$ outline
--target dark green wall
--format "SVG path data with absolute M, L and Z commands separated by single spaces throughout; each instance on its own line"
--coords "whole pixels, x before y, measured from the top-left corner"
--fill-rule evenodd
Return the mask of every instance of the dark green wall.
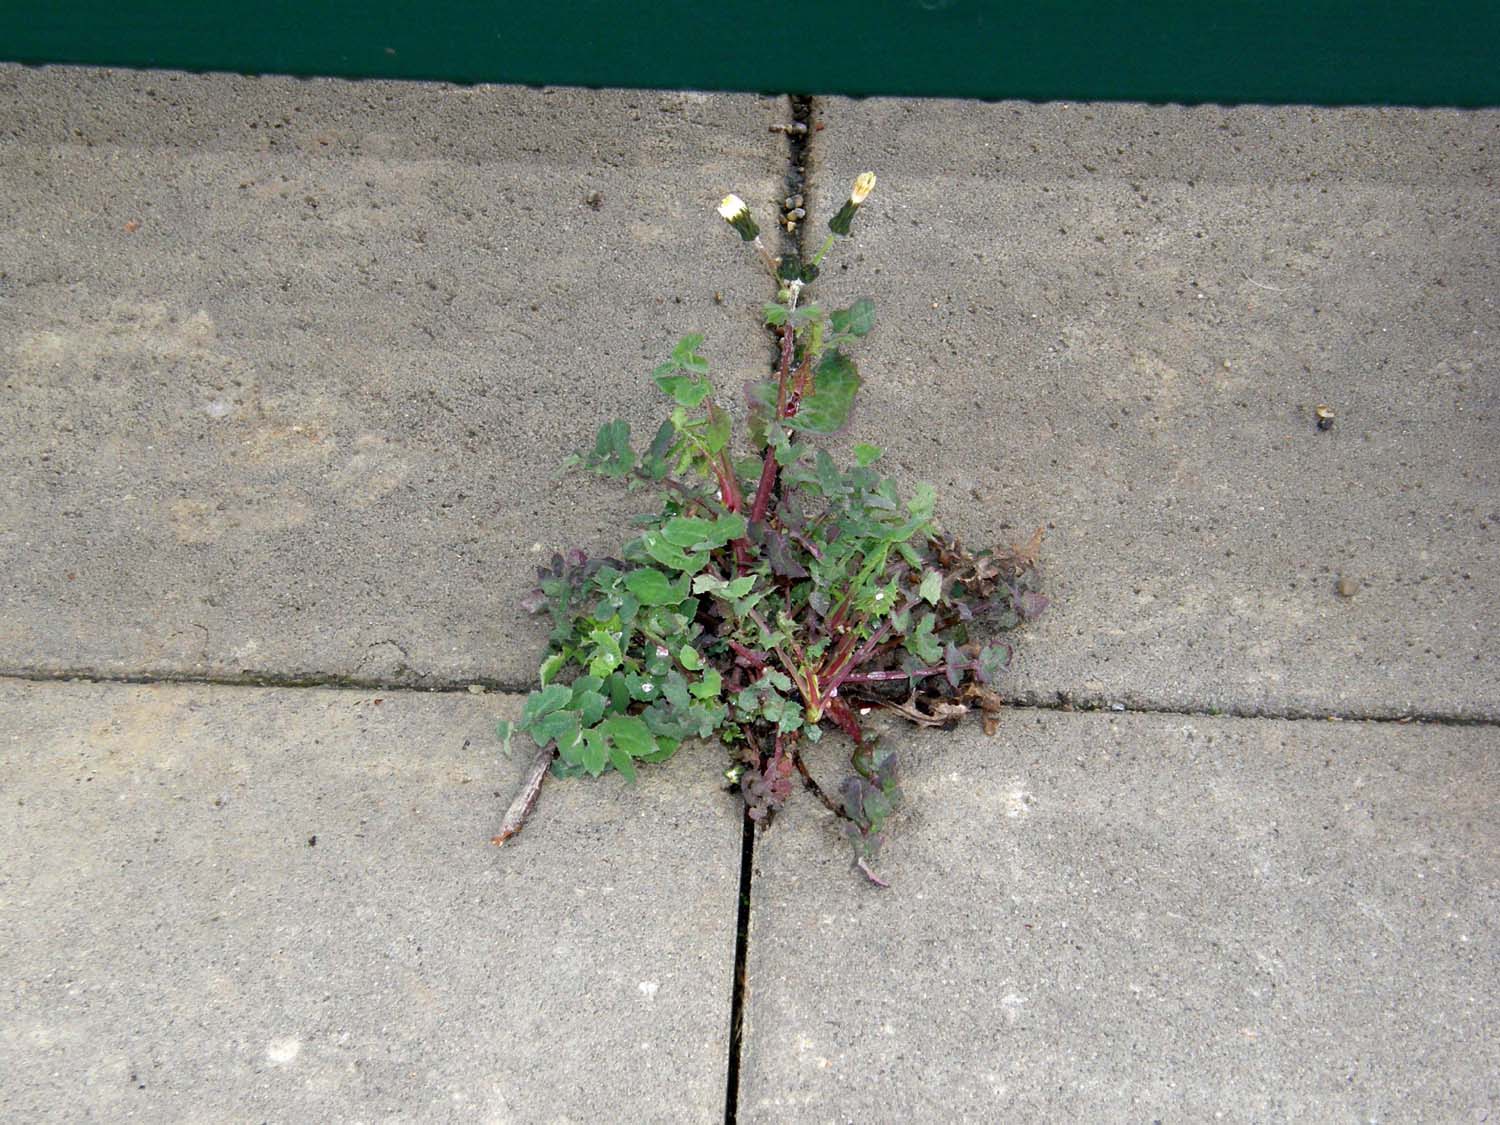
M 1318 0 L 887 0 L 721 4 L 684 0 L 578 0 L 534 3 L 400 0 L 182 0 L 0 0 L 0 58 L 18 61 L 485 82 L 732 89 L 777 92 L 1180 101 L 1500 105 L 1500 1 Z

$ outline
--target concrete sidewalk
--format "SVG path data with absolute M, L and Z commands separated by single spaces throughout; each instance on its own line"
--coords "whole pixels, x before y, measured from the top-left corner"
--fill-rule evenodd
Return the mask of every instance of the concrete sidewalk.
M 163 685 L 1 684 L 4 871 L 0 932 L 7 968 L 0 1036 L 0 1113 L 7 1120 L 574 1120 L 657 1117 L 665 1092 L 684 1121 L 723 1115 L 740 857 L 740 818 L 711 761 L 685 754 L 626 793 L 622 780 L 554 788 L 523 839 L 501 850 L 487 844 L 525 765 L 495 758 L 494 722 L 518 712 L 514 697 Z
M 500 758 L 492 726 L 517 700 L 463 685 L 529 685 L 545 633 L 515 606 L 538 559 L 563 546 L 609 549 L 635 499 L 554 468 L 611 416 L 647 430 L 661 413 L 647 373 L 681 333 L 703 330 L 722 387 L 759 372 L 766 279 L 712 211 L 734 189 L 768 221 L 787 177 L 783 99 L 645 92 L 504 89 L 0 67 L 0 372 L 0 675 L 0 947 L 11 970 L 0 1007 L 0 1111 L 7 1119 L 458 1120 L 1165 1120 L 1481 1120 L 1498 1113 L 1500 678 L 1490 639 L 1500 626 L 1498 113 L 817 100 L 807 196 L 825 216 L 858 170 L 881 175 L 853 243 L 817 284 L 826 301 L 872 295 L 880 323 L 859 354 L 867 383 L 852 439 L 882 444 L 900 475 L 936 484 L 941 518 L 974 544 L 1044 526 L 1055 608 L 1025 639 L 999 738 L 892 731 L 909 781 L 878 893 L 857 880 L 822 808 L 804 799 L 758 839 L 742 886 L 742 827 L 715 747 L 690 748 L 639 782 L 554 785 L 514 848 L 488 845 L 523 763 Z M 749 899 L 744 978 L 735 980 L 741 896 Z M 1317 402 L 1338 411 L 1331 432 L 1312 426 Z M 817 768 L 842 769 L 831 739 Z

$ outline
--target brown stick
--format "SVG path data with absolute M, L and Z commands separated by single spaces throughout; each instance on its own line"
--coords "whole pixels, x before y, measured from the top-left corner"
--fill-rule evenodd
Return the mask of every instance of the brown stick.
M 522 786 L 506 812 L 498 833 L 492 839 L 492 843 L 499 846 L 520 832 L 530 814 L 537 804 L 543 783 L 556 752 L 550 744 L 538 751 L 523 780 Z

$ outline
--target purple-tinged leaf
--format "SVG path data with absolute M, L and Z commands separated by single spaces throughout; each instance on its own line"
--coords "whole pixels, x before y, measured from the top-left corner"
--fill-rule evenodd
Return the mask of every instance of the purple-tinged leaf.
M 787 538 L 773 529 L 767 528 L 765 532 L 765 546 L 766 556 L 774 573 L 780 576 L 795 579 L 805 578 L 809 576 L 807 571 L 789 550 Z
M 945 649 L 945 676 L 950 686 L 956 690 L 960 685 L 962 678 L 963 655 L 955 644 L 949 642 Z
M 1023 591 L 1014 601 L 1015 610 L 1021 621 L 1028 622 L 1037 619 L 1050 603 L 1050 599 L 1043 594 L 1032 591 Z

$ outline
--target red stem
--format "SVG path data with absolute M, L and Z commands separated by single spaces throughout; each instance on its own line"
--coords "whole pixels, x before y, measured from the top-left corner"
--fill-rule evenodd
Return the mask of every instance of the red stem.
M 776 420 L 769 424 L 778 424 L 781 420 L 795 415 L 796 406 L 789 402 L 787 394 L 794 354 L 795 334 L 794 327 L 789 323 L 782 327 L 782 340 L 778 376 L 778 392 Z M 764 518 L 778 473 L 778 467 L 773 450 L 768 448 L 764 458 L 761 476 L 757 488 L 750 516 L 750 523 L 760 523 Z
M 777 468 L 774 451 L 768 448 L 765 455 L 761 476 L 757 488 L 749 518 L 752 524 L 759 523 L 764 520 L 777 475 Z
M 891 629 L 891 622 L 888 618 L 856 653 L 835 670 L 831 671 L 829 679 L 825 685 L 820 678 L 822 688 L 819 704 L 820 709 L 852 672 L 866 660 Z

